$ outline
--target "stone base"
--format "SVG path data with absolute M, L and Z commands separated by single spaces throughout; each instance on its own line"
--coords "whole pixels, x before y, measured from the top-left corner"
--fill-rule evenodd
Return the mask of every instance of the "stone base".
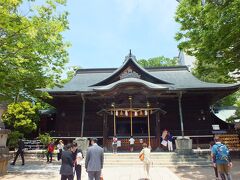
M 8 161 L 10 158 L 9 154 L 9 150 L 6 146 L 6 148 L 0 148 L 0 176 L 5 175 L 7 172 Z
M 180 138 L 175 140 L 176 145 L 176 149 L 175 152 L 179 154 L 191 154 L 193 153 L 192 146 L 192 139 L 186 138 Z
M 194 153 L 192 149 L 186 149 L 182 150 L 176 149 L 175 152 L 180 155 L 190 155 Z
M 83 152 L 84 156 L 86 156 L 86 152 L 89 145 L 89 142 L 87 138 L 83 137 L 79 138 L 77 138 L 72 142 L 76 142 L 78 144 L 79 150 L 80 148 Z

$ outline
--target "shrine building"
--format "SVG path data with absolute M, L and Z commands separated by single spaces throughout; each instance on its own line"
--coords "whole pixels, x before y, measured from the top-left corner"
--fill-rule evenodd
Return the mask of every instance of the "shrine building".
M 78 137 L 96 137 L 100 140 L 100 144 L 107 150 L 111 149 L 113 136 L 116 136 L 121 142 L 120 150 L 126 150 L 129 145 L 128 139 L 132 136 L 135 138 L 136 149 L 140 149 L 140 139 L 151 145 L 153 150 L 160 148 L 160 139 L 162 131 L 166 129 L 172 133 L 174 137 L 188 137 L 193 139 L 193 146 L 200 146 L 208 143 L 213 136 L 213 127 L 217 125 L 220 131 L 230 131 L 232 126 L 215 116 L 211 107 L 216 102 L 226 96 L 231 94 L 240 88 L 240 84 L 227 84 L 209 83 L 201 81 L 192 75 L 186 66 L 144 68 L 139 65 L 135 57 L 130 53 L 125 59 L 121 67 L 117 68 L 104 68 L 82 69 L 77 70 L 74 77 L 62 87 L 55 87 L 52 89 L 42 89 L 42 91 L 48 92 L 53 98 L 46 101 L 53 106 L 57 110 L 46 115 L 42 115 L 40 126 L 40 132 L 50 132 L 55 138 L 68 139 L 74 139 Z

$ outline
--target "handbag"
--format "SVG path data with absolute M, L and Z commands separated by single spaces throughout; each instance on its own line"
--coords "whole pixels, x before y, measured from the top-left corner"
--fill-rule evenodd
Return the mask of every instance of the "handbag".
M 139 158 L 142 162 L 144 159 L 144 153 L 143 153 L 139 155 Z
M 166 140 L 162 140 L 161 144 L 166 147 L 167 145 L 167 141 Z

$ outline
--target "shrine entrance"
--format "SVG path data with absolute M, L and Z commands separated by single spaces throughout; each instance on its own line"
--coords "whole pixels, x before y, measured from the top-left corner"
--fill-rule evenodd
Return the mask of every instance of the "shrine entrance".
M 145 117 L 134 117 L 132 122 L 133 136 L 137 137 L 141 137 L 149 135 L 148 134 L 148 127 L 147 118 Z M 131 128 L 130 119 L 125 117 L 121 117 L 123 118 L 116 118 L 116 136 L 118 137 L 131 136 Z

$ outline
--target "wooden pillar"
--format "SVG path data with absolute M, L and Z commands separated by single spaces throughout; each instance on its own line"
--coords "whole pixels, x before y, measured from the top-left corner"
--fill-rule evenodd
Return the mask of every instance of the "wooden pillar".
M 179 114 L 181 126 L 181 134 L 183 138 L 184 136 L 184 128 L 183 124 L 182 109 L 182 93 L 181 91 L 178 98 L 179 110 Z
M 156 142 L 157 146 L 157 149 L 161 147 L 160 140 L 161 135 L 160 128 L 160 114 L 158 111 L 156 114 L 156 138 L 157 144 Z
M 108 131 L 108 123 L 107 125 L 108 116 L 105 112 L 103 115 L 103 144 L 104 150 L 107 150 L 107 145 Z
M 152 147 L 151 146 L 151 142 L 150 137 L 151 136 L 150 131 L 150 112 L 148 109 L 148 114 L 147 118 L 148 122 L 148 146 Z
M 83 137 L 84 126 L 85 114 L 85 99 L 83 94 L 81 94 L 82 100 L 83 101 L 82 104 L 82 118 L 81 131 L 81 137 Z
M 114 136 L 116 136 L 116 111 L 114 106 Z

